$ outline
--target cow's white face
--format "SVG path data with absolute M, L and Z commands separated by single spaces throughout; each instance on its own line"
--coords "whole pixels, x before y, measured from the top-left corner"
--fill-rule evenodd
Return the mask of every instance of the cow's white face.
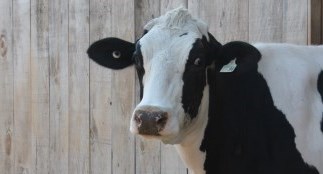
M 108 38 L 93 44 L 88 51 L 90 57 L 101 65 L 115 69 L 120 69 L 134 63 L 141 83 L 141 93 L 142 99 L 135 109 L 131 118 L 130 129 L 132 133 L 139 134 L 146 137 L 151 137 L 159 139 L 166 143 L 176 144 L 180 142 L 183 137 L 201 124 L 206 122 L 200 120 L 207 119 L 207 113 L 199 114 L 203 111 L 207 110 L 208 106 L 207 68 L 210 64 L 210 52 L 214 51 L 213 45 L 219 43 L 211 43 L 206 24 L 193 18 L 185 9 L 179 8 L 149 22 L 145 27 L 145 34 L 134 44 L 129 43 L 115 38 Z M 108 53 L 111 58 L 109 59 L 105 58 Z M 134 55 L 129 56 L 130 53 Z
M 167 143 L 178 143 L 196 118 L 201 106 L 202 98 L 208 98 L 203 94 L 206 84 L 206 51 L 203 42 L 207 43 L 207 28 L 205 24 L 195 20 L 185 11 L 181 9 L 181 11 L 172 12 L 152 21 L 145 29 L 146 33 L 136 44 L 136 50 L 134 56 L 136 67 L 142 83 L 143 91 L 143 97 L 141 101 L 135 109 L 131 120 L 130 131 L 145 136 L 153 136 L 162 140 Z

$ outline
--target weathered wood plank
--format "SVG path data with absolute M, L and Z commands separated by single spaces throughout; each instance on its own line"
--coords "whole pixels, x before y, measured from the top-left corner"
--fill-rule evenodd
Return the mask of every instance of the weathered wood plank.
M 130 67 L 120 71 L 112 71 L 112 83 L 111 88 L 112 92 L 111 99 L 111 110 L 108 114 L 112 117 L 113 121 L 112 130 L 112 148 L 113 152 L 112 157 L 112 173 L 116 174 L 135 173 L 135 145 L 134 136 L 129 131 L 129 125 L 132 112 L 135 106 L 135 71 L 133 67 Z M 120 0 L 111 0 L 111 36 L 118 37 L 133 42 L 135 38 L 134 35 L 134 1 Z
M 19 174 L 22 173 L 27 174 L 31 174 L 35 173 L 35 167 L 34 165 L 35 157 L 33 137 L 32 116 L 31 107 L 31 67 L 30 60 L 31 62 L 30 41 L 30 11 L 31 13 L 30 4 L 30 0 L 13 0 L 13 35 L 14 39 L 13 44 L 14 72 L 14 135 L 15 157 L 15 173 Z
M 282 42 L 283 30 L 283 0 L 268 0 L 264 1 L 254 0 L 249 0 L 249 41 L 254 42 Z
M 84 174 L 89 173 L 89 60 L 86 53 L 89 43 L 89 0 L 69 0 L 69 37 L 68 50 L 69 60 L 68 64 L 69 70 L 69 104 L 68 102 L 69 110 L 69 173 L 80 173 Z
M 176 150 L 174 146 L 162 144 L 161 153 L 161 160 L 162 158 L 161 167 L 161 174 L 171 174 L 169 173 L 176 174 L 186 174 L 188 173 L 188 169 L 185 167 Z
M 323 40 L 322 41 L 323 37 L 323 5 L 322 0 L 308 0 L 308 15 L 307 13 L 308 19 L 308 44 L 322 44 Z
M 96 174 L 105 173 L 112 173 L 112 126 L 113 124 L 112 119 L 112 115 L 108 114 L 112 108 L 111 104 L 111 96 L 112 92 L 111 88 L 112 84 L 112 71 L 99 65 L 92 61 L 90 61 L 90 173 Z M 112 9 L 111 1 L 99 0 L 90 0 L 90 39 L 91 43 L 100 39 L 111 36 L 109 32 L 111 29 L 111 7 Z
M 1 76 L 0 83 L 0 142 L 0 171 L 6 174 L 14 174 L 14 149 L 13 138 L 14 134 L 13 115 L 14 111 L 13 109 L 14 105 L 13 98 L 13 94 L 14 78 L 13 69 L 12 36 L 12 10 L 13 10 L 11 1 L 0 1 L 0 64 L 0 72 Z
M 161 170 L 161 165 L 160 142 L 155 140 L 148 141 L 150 140 L 143 139 L 137 136 L 136 141 L 136 173 L 145 174 L 160 174 Z M 160 5 L 159 1 L 143 0 L 135 1 L 135 35 L 137 40 L 142 36 L 144 27 L 147 22 L 156 17 L 160 16 Z M 138 78 L 136 75 L 136 100 L 138 104 L 140 100 L 140 90 Z
M 68 174 L 68 169 L 69 163 L 68 159 L 69 141 L 68 137 L 69 133 L 68 96 L 68 64 L 69 66 L 68 57 L 68 1 L 64 0 L 49 0 L 49 41 L 50 75 L 50 165 L 50 173 Z
M 283 42 L 299 44 L 307 44 L 308 38 L 307 33 L 308 29 L 307 26 L 308 26 L 307 22 L 308 0 L 284 0 L 283 9 L 283 23 L 282 40 Z
M 209 32 L 214 35 L 217 40 L 222 43 L 225 43 L 233 40 L 237 40 L 248 41 L 249 28 L 248 23 L 249 16 L 248 15 L 248 0 L 229 0 L 225 1 L 221 0 L 205 0 L 199 1 L 189 0 L 188 6 L 189 10 L 193 13 L 193 15 L 201 19 L 209 25 Z
M 135 35 L 138 40 L 141 37 L 143 33 L 143 28 L 150 20 L 160 16 L 160 3 L 159 1 L 143 0 L 138 0 L 136 1 L 135 2 Z
M 35 138 L 33 143 L 36 154 L 36 161 L 34 161 L 35 169 L 35 173 L 40 174 L 49 173 L 49 129 L 50 125 L 49 118 L 49 56 L 48 27 L 49 27 L 48 18 L 48 0 L 32 0 L 31 3 L 31 85 L 32 89 L 31 93 L 31 106 L 32 110 L 33 130 L 34 130 L 33 135 Z
M 161 15 L 164 14 L 168 11 L 182 6 L 183 7 L 187 8 L 188 6 L 188 0 L 160 0 L 160 13 Z

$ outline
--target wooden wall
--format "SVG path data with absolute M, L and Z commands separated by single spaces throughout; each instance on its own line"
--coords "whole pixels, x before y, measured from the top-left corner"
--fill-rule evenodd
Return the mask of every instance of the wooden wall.
M 132 41 L 141 36 L 143 26 L 147 21 L 181 5 L 188 8 L 194 16 L 201 18 L 210 25 L 210 31 L 222 43 L 232 40 L 241 40 L 255 42 L 287 42 L 301 44 L 322 43 L 321 16 L 321 0 L 159 0 L 0 0 L 0 171 L 4 174 L 88 174 L 187 174 L 186 170 L 173 148 L 156 141 L 144 140 L 129 133 L 129 122 L 132 111 L 138 101 L 138 86 L 134 69 L 130 68 L 119 71 L 112 71 L 99 66 L 87 58 L 86 51 L 90 43 L 104 37 L 113 36 Z

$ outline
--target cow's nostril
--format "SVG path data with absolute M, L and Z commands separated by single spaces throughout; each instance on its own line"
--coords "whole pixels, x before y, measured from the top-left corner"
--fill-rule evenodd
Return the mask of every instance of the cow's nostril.
M 161 116 L 163 117 L 160 117 L 156 119 L 157 125 L 165 125 L 167 121 L 167 117 L 165 116 Z
M 156 117 L 156 125 L 158 132 L 162 131 L 164 128 L 166 124 L 168 118 L 167 117 L 167 113 L 163 112 L 157 114 L 159 115 Z
M 135 122 L 136 122 L 138 127 L 140 127 L 142 123 L 141 114 L 136 114 L 134 120 L 135 118 Z

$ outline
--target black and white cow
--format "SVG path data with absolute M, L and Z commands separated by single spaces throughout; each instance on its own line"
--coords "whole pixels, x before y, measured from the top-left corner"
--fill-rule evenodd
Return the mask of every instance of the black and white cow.
M 145 137 L 152 137 L 160 140 L 165 143 L 174 144 L 185 164 L 195 174 L 314 174 L 323 173 L 323 127 L 322 123 L 323 103 L 323 47 L 317 46 L 300 46 L 285 44 L 259 44 L 251 45 L 247 43 L 236 41 L 221 45 L 208 31 L 207 25 L 199 20 L 192 18 L 186 9 L 178 8 L 149 22 L 144 29 L 144 35 L 135 43 L 131 43 L 115 38 L 107 38 L 93 43 L 88 50 L 89 57 L 99 64 L 112 69 L 121 69 L 134 64 L 140 80 L 142 101 L 135 108 L 130 125 L 130 131 Z

